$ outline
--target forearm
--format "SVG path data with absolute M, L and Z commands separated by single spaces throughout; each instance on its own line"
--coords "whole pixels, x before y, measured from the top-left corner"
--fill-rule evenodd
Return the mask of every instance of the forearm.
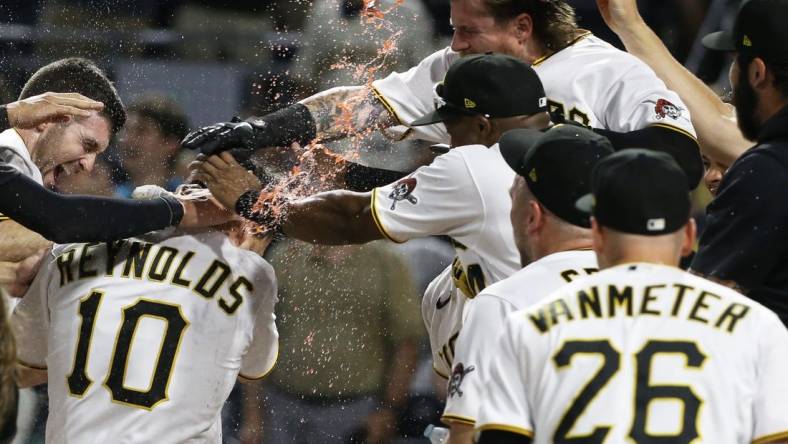
M 418 362 L 418 347 L 415 339 L 407 339 L 397 345 L 393 358 L 389 364 L 388 383 L 384 395 L 384 401 L 389 404 L 399 408 L 404 407 L 407 400 L 410 384 Z
M 0 261 L 0 285 L 7 285 L 16 282 L 16 274 L 19 267 L 19 262 L 4 262 Z
M 362 244 L 382 237 L 376 226 L 372 217 L 370 206 L 371 199 L 369 193 L 358 193 L 342 190 L 333 191 L 320 193 L 310 197 L 286 203 L 281 228 L 285 235 L 310 243 L 332 245 Z
M 453 422 L 450 426 L 450 432 L 449 439 L 447 444 L 473 444 L 474 427 L 470 425 L 466 424 L 462 424 L 457 422 Z
M 27 388 L 43 384 L 47 382 L 48 374 L 47 370 L 35 369 L 27 367 L 21 365 L 17 365 L 17 386 L 20 388 Z
M 18 175 L 3 185 L 3 192 L 0 196 L 0 212 L 29 229 L 25 229 L 13 222 L 11 228 L 1 228 L 0 237 L 5 242 L 30 242 L 34 252 L 46 246 L 44 239 L 36 234 L 31 234 L 31 229 L 47 238 L 58 243 L 77 242 L 106 241 L 139 235 L 178 224 L 183 214 L 183 207 L 171 198 L 160 198 L 143 201 L 136 201 L 121 199 L 111 199 L 88 196 L 66 196 L 51 192 L 28 178 Z M 3 244 L 6 252 L 10 244 Z M 14 240 L 19 236 L 24 236 L 19 240 Z
M 318 141 L 328 141 L 338 139 L 370 129 L 380 129 L 389 127 L 397 124 L 395 117 L 391 114 L 375 96 L 369 87 L 359 86 L 351 87 L 337 87 L 318 93 L 299 102 L 308 108 L 315 122 Z
M 40 235 L 11 220 L 0 222 L 0 261 L 15 262 L 19 262 L 43 249 L 48 248 L 51 243 Z
M 641 60 L 654 70 L 658 77 L 664 81 L 669 88 L 677 93 L 688 107 L 696 130 L 701 148 L 705 154 L 728 167 L 745 151 L 754 144 L 743 137 L 729 108 L 716 93 L 675 59 L 661 40 L 640 18 L 635 20 L 624 29 L 617 32 L 629 53 Z

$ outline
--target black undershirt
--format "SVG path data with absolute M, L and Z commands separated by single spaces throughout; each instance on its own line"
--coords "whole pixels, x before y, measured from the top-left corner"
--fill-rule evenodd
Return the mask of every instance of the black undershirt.
M 52 192 L 31 179 L 23 175 L 16 169 L 6 164 L 0 164 L 0 213 L 12 219 L 16 222 L 56 243 L 89 242 L 100 242 L 136 236 L 179 224 L 183 214 L 183 207 L 175 198 L 167 197 L 141 201 L 85 196 L 68 196 Z

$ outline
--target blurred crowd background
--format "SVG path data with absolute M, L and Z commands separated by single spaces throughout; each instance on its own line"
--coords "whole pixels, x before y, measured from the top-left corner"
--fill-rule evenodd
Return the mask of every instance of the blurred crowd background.
M 238 116 L 263 114 L 321 90 L 335 86 L 359 84 L 393 70 L 403 70 L 450 42 L 449 0 L 376 0 L 374 6 L 382 15 L 365 13 L 363 0 L 0 0 L 0 104 L 14 101 L 27 77 L 38 67 L 62 57 L 79 56 L 95 60 L 114 80 L 130 114 L 127 126 L 100 161 L 95 174 L 75 176 L 63 191 L 128 197 L 136 185 L 154 184 L 173 189 L 183 181 L 192 154 L 180 151 L 179 142 L 189 129 Z M 310 433 L 331 428 L 347 442 L 419 443 L 426 424 L 437 424 L 445 385 L 433 374 L 420 311 L 421 294 L 431 279 L 449 263 L 454 251 L 444 239 L 428 239 L 397 246 L 377 242 L 363 247 L 324 248 L 289 241 L 276 244 L 267 254 L 277 270 L 280 286 L 278 321 L 281 336 L 279 361 L 273 374 L 259 384 L 237 386 L 224 411 L 225 442 L 290 442 L 276 436 L 303 436 L 302 442 L 322 442 L 308 437 Z M 649 25 L 658 32 L 678 60 L 724 94 L 727 90 L 727 59 L 702 49 L 697 36 L 729 26 L 740 0 L 639 0 L 640 9 Z M 18 443 L 42 443 L 46 390 L 41 388 L 24 393 Z M 357 161 L 376 163 L 384 159 L 389 168 L 409 168 L 397 163 L 396 150 L 424 148 L 393 143 L 378 135 L 366 141 Z M 620 42 L 604 25 L 593 0 L 571 0 L 582 26 L 621 48 Z M 382 399 L 396 399 L 395 415 L 381 407 Z M 708 197 L 698 194 L 699 209 Z

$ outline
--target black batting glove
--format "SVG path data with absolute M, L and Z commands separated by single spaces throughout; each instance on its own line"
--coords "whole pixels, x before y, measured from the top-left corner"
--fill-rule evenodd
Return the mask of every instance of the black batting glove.
M 258 148 L 281 146 L 288 146 L 294 142 L 304 145 L 310 142 L 316 137 L 317 131 L 315 122 L 309 110 L 303 104 L 297 103 L 265 116 L 251 118 L 246 121 L 241 121 L 237 117 L 230 122 L 221 123 L 201 128 L 188 134 L 182 142 L 182 147 L 193 150 L 197 150 L 208 156 L 232 149 L 236 149 L 234 156 L 238 158 L 237 152 L 250 152 Z
M 239 122 L 224 122 L 200 128 L 188 134 L 181 143 L 182 147 L 188 149 L 197 151 L 208 156 L 216 154 L 226 150 L 235 149 L 245 151 L 251 151 L 255 148 L 254 143 L 255 131 L 251 124 L 247 122 L 241 121 Z

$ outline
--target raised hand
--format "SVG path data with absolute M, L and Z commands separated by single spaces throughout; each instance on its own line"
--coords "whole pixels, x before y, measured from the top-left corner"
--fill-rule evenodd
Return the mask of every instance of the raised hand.
M 26 98 L 6 105 L 9 121 L 12 127 L 25 129 L 32 128 L 42 123 L 61 120 L 71 117 L 88 117 L 93 112 L 101 111 L 104 106 L 102 102 L 95 101 L 77 93 L 56 93 L 49 92 Z

